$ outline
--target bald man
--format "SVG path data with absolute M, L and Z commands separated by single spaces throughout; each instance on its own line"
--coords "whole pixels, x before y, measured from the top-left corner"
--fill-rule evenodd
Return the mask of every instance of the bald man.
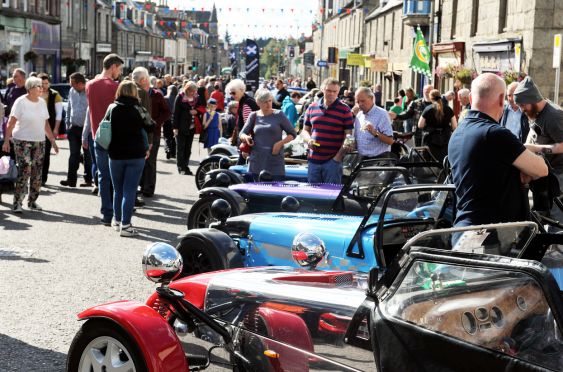
M 473 81 L 470 95 L 471 109 L 452 135 L 449 144 L 449 158 L 452 168 L 453 181 L 456 186 L 457 206 L 456 227 L 529 220 L 529 203 L 523 184 L 549 174 L 545 161 L 528 150 L 512 132 L 497 123 L 503 114 L 506 84 L 495 74 L 485 73 Z
M 421 146 L 422 138 L 422 131 L 415 129 L 425 108 L 433 104 L 430 98 L 430 92 L 434 89 L 432 85 L 425 85 L 423 89 L 423 97 L 418 99 L 414 101 L 408 106 L 407 110 L 399 114 L 398 115 L 392 112 L 388 112 L 392 120 L 398 120 L 402 121 L 410 119 L 414 119 L 413 120 L 415 124 L 413 129 L 416 133 L 414 141 L 415 141 L 415 146 Z

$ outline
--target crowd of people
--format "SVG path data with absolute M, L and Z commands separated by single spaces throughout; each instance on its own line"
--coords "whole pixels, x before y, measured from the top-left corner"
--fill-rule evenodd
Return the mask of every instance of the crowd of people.
M 79 71 L 70 76 L 66 129 L 70 152 L 67 177 L 60 185 L 77 187 L 80 158 L 85 168 L 81 187 L 95 186 L 93 193 L 100 195 L 102 224 L 110 226 L 124 236 L 139 235 L 131 221 L 134 209 L 146 204 L 142 197 L 152 197 L 156 191 L 158 149 L 164 136 L 166 159 L 174 159 L 180 175 L 192 175 L 189 165 L 195 134 L 208 152 L 223 136 L 239 149 L 238 165 L 248 163 L 248 169 L 257 182 L 262 171 L 269 171 L 275 181 L 285 181 L 284 146 L 300 134 L 308 147 L 308 180 L 312 183 L 341 183 L 343 170 L 342 159 L 345 153 L 356 149 L 362 159 L 390 158 L 394 131 L 414 132 L 414 146 L 425 145 L 440 163 L 449 154 L 452 165 L 454 181 L 459 188 L 459 200 L 481 198 L 470 185 L 481 177 L 475 159 L 497 160 L 495 172 L 508 163 L 521 173 L 522 182 L 544 176 L 545 170 L 531 152 L 544 152 L 559 179 L 563 180 L 563 109 L 543 98 L 529 76 L 522 82 L 503 87 L 487 73 L 476 79 L 471 89 L 459 89 L 456 94 L 461 108 L 457 119 L 452 106 L 456 93 L 449 91 L 442 94 L 431 85 L 424 86 L 420 98 L 411 87 L 399 90 L 388 112 L 382 106 L 382 94 L 380 85 L 353 90 L 343 81 L 327 77 L 318 88 L 310 77 L 306 83 L 296 79 L 266 81 L 256 92 L 249 92 L 243 80 L 191 76 L 155 78 L 144 67 L 137 67 L 130 76 L 122 77 L 121 72 L 124 61 L 115 53 L 104 58 L 102 73 L 88 82 Z M 5 139 L 2 150 L 15 158 L 19 170 L 13 200 L 13 211 L 21 214 L 25 194 L 30 209 L 42 210 L 36 201 L 48 178 L 51 149 L 58 153 L 56 141 L 62 118 L 62 97 L 49 86 L 49 76 L 45 74 L 27 77 L 24 69 L 15 69 L 13 80 L 3 100 L 5 111 L 2 131 Z M 487 146 L 497 146 L 486 141 L 496 138 L 503 146 L 504 155 L 491 154 Z M 288 87 L 306 88 L 308 92 L 304 100 L 299 89 L 289 92 Z M 465 223 L 482 222 L 480 218 L 469 214 Z M 511 168 L 503 186 L 516 193 L 506 182 L 515 171 Z M 531 119 L 539 130 L 530 130 Z M 221 113 L 228 124 L 223 129 Z M 531 133 L 535 141 L 526 141 Z M 500 125 L 491 129 L 492 122 Z M 110 139 L 103 140 L 109 131 Z M 298 113 L 297 104 L 303 106 Z

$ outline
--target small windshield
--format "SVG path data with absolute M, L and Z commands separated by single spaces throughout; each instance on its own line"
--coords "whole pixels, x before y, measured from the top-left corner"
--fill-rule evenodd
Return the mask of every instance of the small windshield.
M 524 249 L 526 248 L 535 234 L 535 225 L 532 223 L 515 223 L 513 224 L 493 225 L 489 229 L 485 226 L 468 230 L 464 229 L 451 229 L 437 230 L 415 239 L 411 242 L 412 246 L 450 250 L 471 253 L 499 255 L 507 257 L 519 257 Z
M 374 199 L 385 187 L 392 185 L 404 185 L 405 183 L 404 178 L 401 173 L 396 170 L 377 170 L 361 169 L 356 175 L 350 187 L 349 193 L 358 198 L 365 198 Z
M 445 176 L 442 171 L 439 164 L 435 162 L 435 165 L 430 165 L 422 167 L 406 163 L 404 163 L 399 166 L 406 168 L 411 178 L 413 184 L 435 184 L 444 182 Z
M 443 218 L 449 219 L 452 223 L 453 199 L 452 191 L 414 191 L 410 191 L 401 193 L 393 193 L 389 200 L 385 213 L 384 220 L 397 219 L 434 218 L 434 219 Z M 374 210 L 370 219 L 369 223 L 378 221 L 381 211 L 384 197 L 380 201 Z M 447 205 L 443 216 L 439 216 L 441 211 L 446 203 Z

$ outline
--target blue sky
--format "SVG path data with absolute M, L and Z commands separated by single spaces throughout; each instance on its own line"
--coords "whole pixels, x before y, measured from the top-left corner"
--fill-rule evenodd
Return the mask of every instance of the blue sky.
M 312 30 L 311 26 L 316 17 L 318 10 L 318 0 L 287 0 L 275 2 L 260 0 L 216 0 L 215 4 L 218 11 L 219 33 L 222 39 L 227 27 L 232 41 L 237 42 L 245 38 L 274 37 L 280 38 L 292 36 L 295 38 L 303 33 L 307 36 L 311 36 Z M 195 9 L 201 11 L 203 3 L 206 10 L 210 10 L 214 2 L 207 0 L 205 2 L 193 0 L 167 0 L 170 8 L 176 7 L 180 10 L 185 8 L 187 10 Z

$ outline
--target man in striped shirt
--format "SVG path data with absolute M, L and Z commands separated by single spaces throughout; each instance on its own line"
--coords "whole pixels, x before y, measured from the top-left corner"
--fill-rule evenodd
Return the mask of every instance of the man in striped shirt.
M 347 134 L 352 134 L 354 127 L 354 119 L 350 108 L 338 99 L 339 83 L 335 78 L 326 78 L 321 86 L 324 96 L 321 100 L 310 105 L 305 115 L 304 131 L 302 133 L 303 140 L 307 142 L 310 150 L 308 157 L 308 182 L 313 183 L 329 183 L 340 184 L 343 170 L 342 159 L 346 149 L 342 146 Z

